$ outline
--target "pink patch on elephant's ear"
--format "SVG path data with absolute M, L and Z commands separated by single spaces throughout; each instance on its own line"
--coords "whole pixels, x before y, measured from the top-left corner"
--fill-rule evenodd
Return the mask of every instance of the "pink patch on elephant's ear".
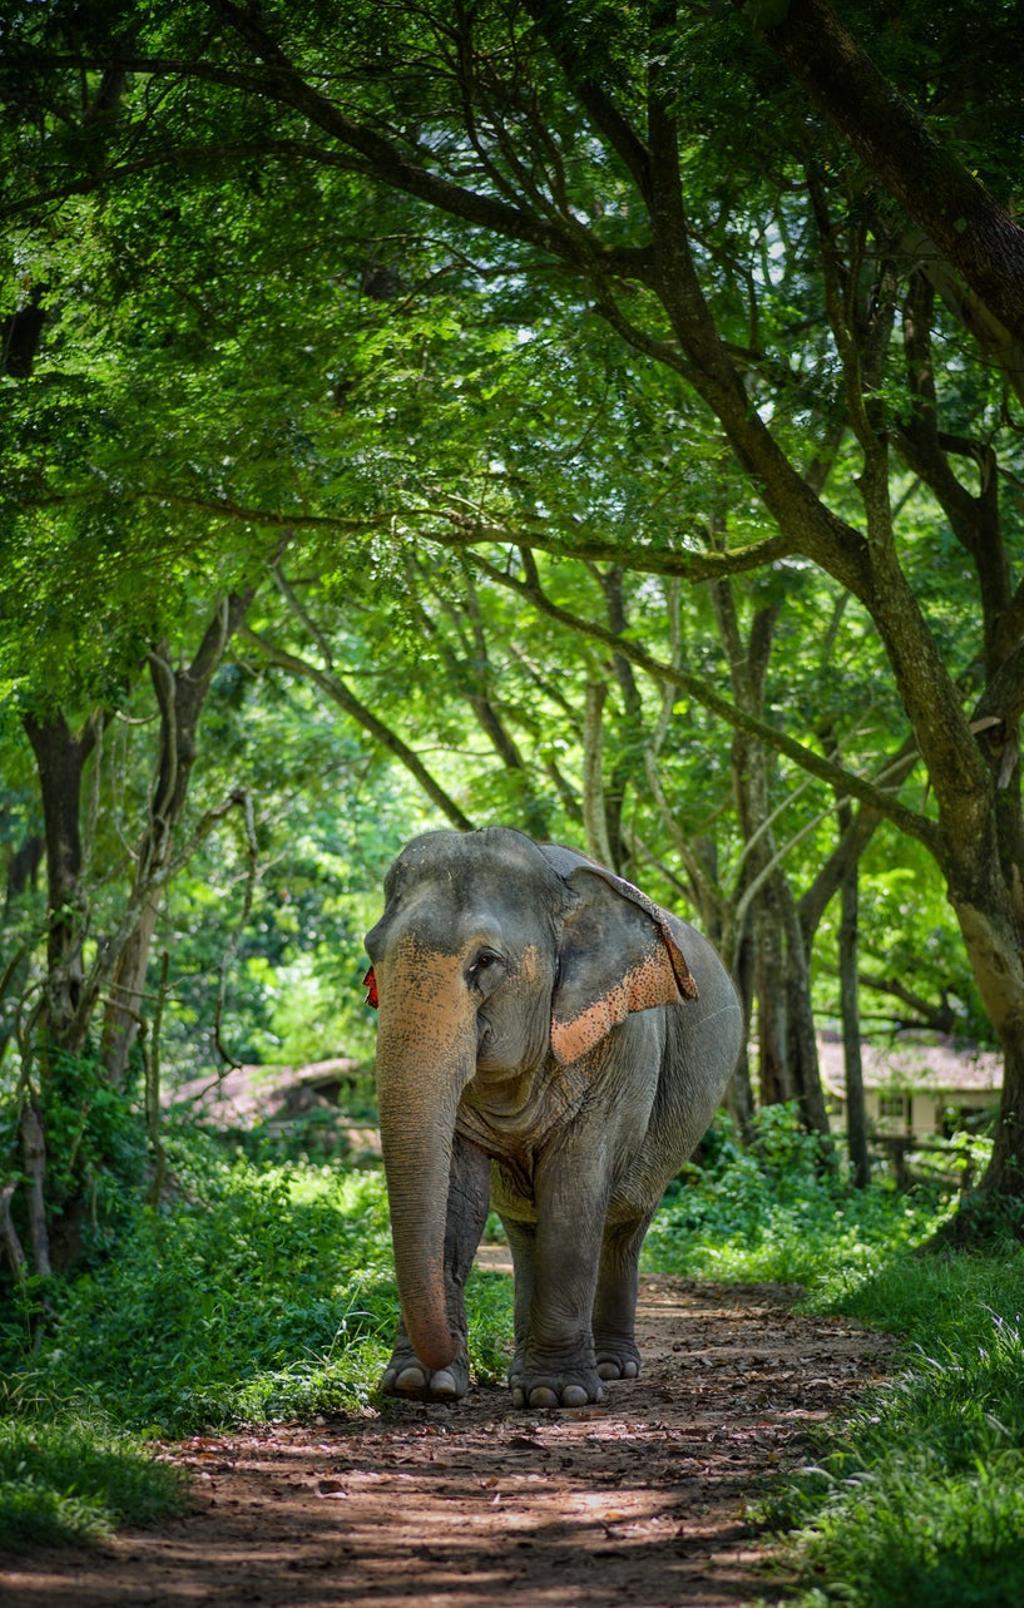
M 365 1003 L 375 1009 L 379 1008 L 379 998 L 374 970 L 372 965 L 366 972 L 362 980 L 363 984 L 368 990 Z
M 561 1064 L 570 1064 L 578 1060 L 632 1013 L 662 1005 L 679 1003 L 681 992 L 672 961 L 666 948 L 660 943 L 622 977 L 621 982 L 589 1004 L 571 1020 L 552 1019 L 551 1042 L 553 1053 Z

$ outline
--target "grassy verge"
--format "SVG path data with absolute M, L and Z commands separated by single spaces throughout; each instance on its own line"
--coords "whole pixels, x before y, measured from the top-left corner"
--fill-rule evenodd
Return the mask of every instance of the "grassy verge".
M 163 1467 L 145 1459 L 146 1439 L 185 1435 L 203 1428 L 348 1410 L 366 1403 L 389 1352 L 397 1307 L 382 1175 L 302 1164 L 257 1165 L 243 1156 L 227 1157 L 215 1143 L 194 1135 L 172 1142 L 179 1194 L 165 1210 L 139 1210 L 109 1258 L 50 1294 L 57 1311 L 39 1351 L 31 1356 L 16 1321 L 0 1332 L 0 1434 L 8 1438 L 15 1463 L 0 1463 L 0 1539 L 9 1546 L 12 1536 L 52 1540 L 94 1538 L 118 1520 L 142 1522 L 174 1497 Z M 470 1286 L 472 1361 L 478 1378 L 492 1379 L 503 1373 L 512 1312 L 507 1279 L 477 1273 Z M 89 1430 L 88 1425 L 117 1425 L 118 1435 Z M 152 1511 L 144 1507 L 148 1468 Z M 73 1450 L 60 1461 L 61 1435 Z
M 822 1171 L 816 1146 L 776 1111 L 762 1113 L 755 1150 L 743 1153 L 724 1132 L 709 1166 L 663 1206 L 648 1242 L 647 1262 L 661 1270 L 734 1281 L 775 1280 L 804 1284 L 806 1309 L 848 1315 L 901 1335 L 894 1384 L 872 1394 L 848 1420 L 818 1435 L 812 1464 L 763 1505 L 762 1516 L 783 1535 L 784 1551 L 802 1580 L 796 1601 L 806 1608 L 841 1602 L 861 1608 L 1017 1608 L 1024 1596 L 1024 1249 L 1009 1240 L 997 1254 L 913 1254 L 950 1214 L 954 1202 L 934 1192 L 902 1197 L 881 1184 L 859 1194 Z
M 177 1470 L 152 1458 L 134 1437 L 86 1420 L 51 1423 L 29 1420 L 0 1419 L 0 1550 L 15 1551 L 27 1545 L 101 1542 L 122 1524 L 146 1524 L 179 1509 L 186 1500 L 186 1484 Z
M 797 1478 L 767 1512 L 770 1520 L 789 1531 L 788 1547 L 807 1587 L 805 1605 L 837 1601 L 881 1608 L 963 1608 L 967 1605 L 1019 1605 L 1024 1595 L 1024 1251 L 1008 1249 L 1003 1256 L 898 1257 L 839 1300 L 814 1300 L 817 1309 L 843 1312 L 903 1335 L 894 1385 L 873 1394 L 846 1423 L 821 1438 L 814 1467 Z

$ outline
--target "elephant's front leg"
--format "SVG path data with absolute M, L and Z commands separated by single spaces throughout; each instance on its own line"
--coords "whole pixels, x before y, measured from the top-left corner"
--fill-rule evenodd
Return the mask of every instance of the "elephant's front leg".
M 563 1156 L 536 1178 L 537 1223 L 532 1236 L 532 1262 L 526 1270 L 529 1282 L 528 1300 L 516 1304 L 522 1316 L 515 1361 L 510 1376 L 514 1406 L 537 1408 L 579 1406 L 602 1399 L 604 1392 L 596 1365 L 591 1322 L 606 1206 L 604 1180 L 588 1176 L 585 1163 Z M 516 1259 L 518 1283 L 521 1262 L 526 1260 L 530 1247 L 525 1238 Z
M 487 1156 L 457 1133 L 454 1139 L 447 1205 L 444 1262 L 445 1289 L 449 1327 L 461 1339 L 458 1354 L 447 1367 L 432 1371 L 416 1355 L 401 1320 L 398 1325 L 392 1355 L 380 1382 L 384 1393 L 422 1399 L 453 1400 L 466 1394 L 468 1383 L 467 1321 L 464 1298 L 465 1282 L 482 1235 L 489 1205 L 490 1165 Z

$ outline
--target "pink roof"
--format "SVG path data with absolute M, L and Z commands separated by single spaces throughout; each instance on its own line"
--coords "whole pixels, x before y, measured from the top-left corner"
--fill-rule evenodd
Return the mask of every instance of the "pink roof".
M 978 1093 L 999 1091 L 1003 1082 L 1003 1064 L 1001 1055 L 988 1051 L 956 1049 L 949 1040 L 930 1044 L 902 1042 L 890 1047 L 862 1045 L 863 1078 L 866 1089 L 892 1088 L 940 1093 Z M 818 1034 L 818 1051 L 822 1078 L 829 1092 L 841 1099 L 845 1097 L 843 1045 L 837 1033 Z
M 215 1118 L 228 1126 L 247 1127 L 263 1116 L 274 1116 L 291 1090 L 304 1086 L 314 1088 L 350 1077 L 358 1071 L 361 1063 L 353 1059 L 337 1058 L 301 1066 L 247 1065 L 226 1071 L 221 1078 L 215 1072 L 162 1092 L 163 1105 L 190 1103 L 197 1114 Z

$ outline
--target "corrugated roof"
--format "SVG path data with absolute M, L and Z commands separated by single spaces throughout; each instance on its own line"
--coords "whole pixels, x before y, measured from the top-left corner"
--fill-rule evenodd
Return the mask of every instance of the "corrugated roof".
M 361 1063 L 349 1058 L 336 1058 L 301 1066 L 245 1065 L 225 1071 L 223 1076 L 214 1075 L 196 1078 L 176 1088 L 162 1091 L 161 1100 L 166 1106 L 189 1102 L 197 1114 L 215 1119 L 226 1126 L 248 1127 L 261 1118 L 274 1115 L 290 1091 L 303 1086 L 314 1088 L 340 1081 L 358 1072 Z
M 952 1094 L 994 1093 L 1001 1089 L 1003 1081 L 1003 1064 L 1001 1055 L 989 1051 L 956 1049 L 950 1041 L 926 1044 L 902 1042 L 890 1047 L 862 1045 L 863 1078 L 866 1088 L 881 1089 L 888 1088 Z M 843 1046 L 838 1034 L 818 1034 L 818 1049 L 822 1079 L 829 1091 L 840 1099 L 845 1097 Z

